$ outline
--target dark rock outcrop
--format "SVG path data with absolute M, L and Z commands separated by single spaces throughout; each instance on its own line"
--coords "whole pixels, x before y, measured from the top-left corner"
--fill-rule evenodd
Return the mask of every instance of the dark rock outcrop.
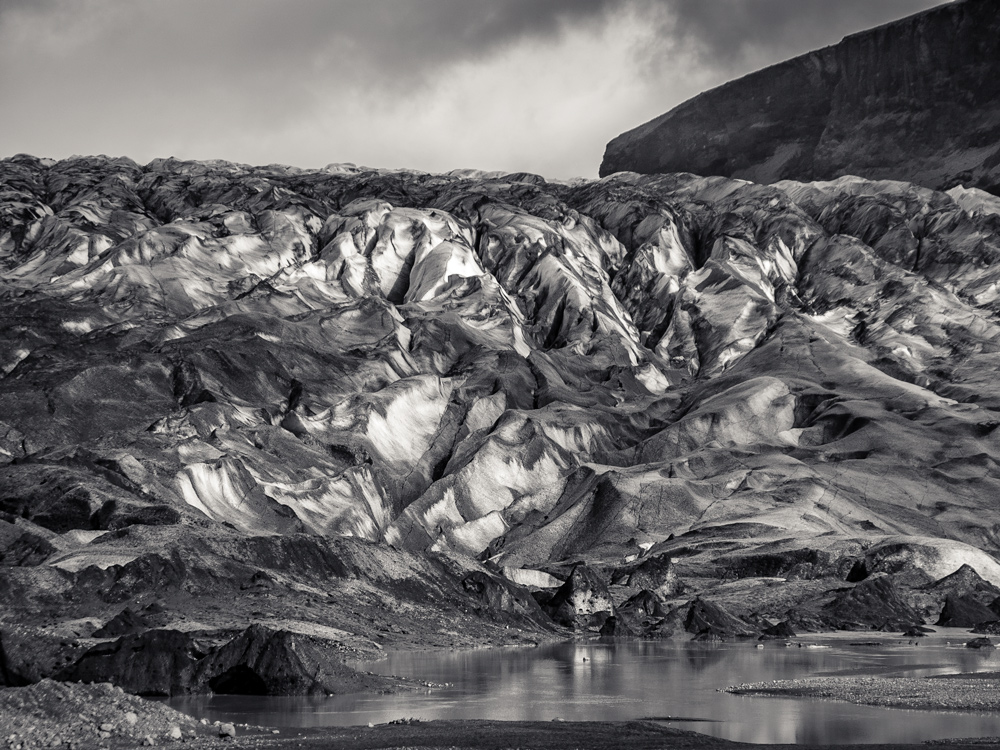
M 659 597 L 653 592 L 649 590 L 642 590 L 627 600 L 617 608 L 617 613 L 621 616 L 628 616 L 634 618 L 660 618 L 665 617 L 667 613 Z
M 735 555 L 719 561 L 725 565 L 724 574 L 725 578 L 770 577 L 783 577 L 807 579 L 829 574 L 835 572 L 835 565 L 828 554 L 812 549 L 795 549 L 778 552 L 769 552 L 744 555 Z
M 1000 23 L 993 0 L 963 0 L 844 38 L 840 43 L 761 70 L 697 96 L 661 116 L 610 141 L 599 174 L 629 171 L 645 173 L 682 171 L 741 178 L 767 184 L 784 179 L 801 180 L 828 179 L 849 173 L 869 178 L 906 180 L 937 189 L 962 184 L 1000 190 L 1000 151 L 996 104 L 1000 99 Z
M 152 630 L 141 634 L 124 636 L 115 641 L 92 647 L 72 665 L 57 675 L 57 679 L 76 682 L 110 682 L 133 694 L 157 696 L 178 695 L 196 691 L 194 680 L 197 663 L 205 654 L 189 635 L 175 630 Z
M 264 570 L 258 570 L 248 579 L 239 585 L 242 591 L 249 591 L 252 593 L 260 593 L 273 590 L 277 585 L 275 578 Z
M 253 625 L 221 646 L 208 650 L 187 634 L 173 630 L 153 630 L 92 647 L 71 665 L 56 675 L 58 679 L 81 682 L 110 682 L 133 694 L 163 696 L 211 692 L 226 694 L 271 695 L 333 694 L 385 688 L 392 681 L 355 671 L 343 664 L 343 655 L 332 642 L 319 638 Z
M 618 616 L 608 616 L 604 621 L 599 630 L 600 636 L 607 638 L 627 638 L 636 636 L 641 634 L 641 631 L 637 632 L 630 628 L 626 622 Z
M 980 624 L 1000 620 L 1000 616 L 993 612 L 970 595 L 962 596 L 956 596 L 948 595 L 936 625 L 946 627 L 971 628 Z
M 761 634 L 762 638 L 772 639 L 783 638 L 788 638 L 796 636 L 797 634 L 791 624 L 786 620 L 773 624 L 762 629 Z
M 67 663 L 75 660 L 85 649 L 74 639 L 57 638 L 34 630 L 14 627 L 6 627 L 0 630 L 0 687 L 11 687 L 27 685 L 52 676 Z
M 150 505 L 126 504 L 113 500 L 109 500 L 91 517 L 91 522 L 95 529 L 115 530 L 124 528 L 131 525 L 148 525 L 152 526 L 176 524 L 180 522 L 182 517 L 177 510 L 168 506 L 156 504 Z
M 866 579 L 852 588 L 841 593 L 823 608 L 821 616 L 830 627 L 840 630 L 878 630 L 901 631 L 922 623 L 922 616 L 904 598 L 889 576 L 879 576 Z
M 104 569 L 94 566 L 83 569 L 76 576 L 77 584 L 83 588 L 95 590 L 104 601 L 111 603 L 126 602 L 143 593 L 150 592 L 162 593 L 166 591 L 177 590 L 184 584 L 190 573 L 184 560 L 175 552 L 168 558 L 156 553 L 144 554 L 123 565 L 112 565 Z
M 334 645 L 327 641 L 282 630 L 277 631 L 258 625 L 254 625 L 198 662 L 195 682 L 202 689 L 224 694 L 269 695 L 337 694 L 382 687 L 387 683 L 376 677 L 360 673 L 346 666 Z
M 997 648 L 990 638 L 986 637 L 981 637 L 968 641 L 965 645 L 966 648 L 975 649 L 992 649 Z
M 747 638 L 756 637 L 759 632 L 754 626 L 736 616 L 723 607 L 715 603 L 698 598 L 690 602 L 684 621 L 684 627 L 687 632 L 694 634 L 696 640 L 726 640 L 734 638 Z
M 476 610 L 499 619 L 510 617 L 516 621 L 533 623 L 537 625 L 551 626 L 546 615 L 536 600 L 527 589 L 497 576 L 493 576 L 481 571 L 472 571 L 462 581 L 462 587 L 476 602 Z
M 660 597 L 667 598 L 683 591 L 683 585 L 679 579 L 668 555 L 664 554 L 652 556 L 644 560 L 630 572 L 626 581 L 627 586 L 651 591 Z
M 615 625 L 616 631 L 626 632 L 631 635 L 640 635 L 645 638 L 665 638 L 673 634 L 673 623 L 667 621 L 669 612 L 665 609 L 661 600 L 654 592 L 647 590 L 642 590 L 624 602 L 616 608 Z
M 927 594 L 943 600 L 950 598 L 972 599 L 978 604 L 988 606 L 1000 597 L 1000 589 L 984 579 L 972 568 L 964 563 L 957 571 L 926 586 L 922 590 Z
M 615 613 L 613 602 L 605 582 L 596 571 L 585 565 L 576 565 L 566 580 L 544 606 L 545 611 L 558 623 L 565 626 L 583 629 L 594 626 L 600 628 L 608 617 Z

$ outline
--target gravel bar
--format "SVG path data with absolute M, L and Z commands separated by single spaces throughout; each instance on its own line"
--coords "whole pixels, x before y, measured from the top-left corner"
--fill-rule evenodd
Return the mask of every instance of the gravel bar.
M 855 676 L 832 677 L 817 677 L 744 684 L 727 687 L 724 691 L 735 694 L 786 697 L 802 697 L 831 699 L 866 705 L 929 710 L 1000 711 L 1000 681 L 997 677 L 985 678 L 970 676 L 953 676 L 947 679 L 931 678 Z

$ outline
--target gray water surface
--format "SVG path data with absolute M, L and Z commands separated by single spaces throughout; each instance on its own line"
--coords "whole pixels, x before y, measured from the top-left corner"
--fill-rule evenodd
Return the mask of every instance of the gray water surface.
M 769 642 L 762 650 L 753 643 L 710 644 L 665 642 L 562 644 L 531 648 L 395 653 L 383 662 L 355 665 L 373 672 L 398 675 L 449 686 L 396 695 L 355 695 L 326 698 L 288 698 L 233 696 L 192 697 L 172 700 L 171 705 L 200 717 L 290 728 L 384 723 L 395 719 L 610 720 L 657 717 L 675 726 L 733 740 L 758 743 L 904 743 L 953 737 L 1000 736 L 1000 714 L 882 709 L 826 700 L 735 696 L 718 690 L 732 684 L 820 675 L 871 673 L 893 676 L 926 676 L 947 673 L 1000 670 L 1000 656 L 995 651 L 981 652 L 962 648 L 963 637 L 950 646 L 941 635 L 912 646 L 905 640 L 890 640 L 877 647 L 855 644 L 844 638 L 803 640 L 804 648 Z M 860 633 L 852 640 L 865 641 Z

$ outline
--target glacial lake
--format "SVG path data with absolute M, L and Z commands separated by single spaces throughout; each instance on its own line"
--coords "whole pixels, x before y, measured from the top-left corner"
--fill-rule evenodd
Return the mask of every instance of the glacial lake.
M 394 695 L 355 695 L 324 698 L 289 698 L 234 696 L 189 697 L 169 700 L 171 705 L 198 717 L 286 728 L 380 724 L 396 719 L 619 720 L 656 717 L 673 726 L 733 740 L 756 743 L 911 743 L 951 737 L 1000 736 L 1000 713 L 939 712 L 876 708 L 824 700 L 737 696 L 718 691 L 732 684 L 823 675 L 870 674 L 917 677 L 960 672 L 1000 671 L 1000 652 L 964 649 L 968 632 L 954 631 L 932 636 L 910 646 L 908 639 L 881 637 L 881 646 L 857 645 L 872 640 L 870 634 L 858 633 L 795 639 L 789 648 L 779 641 L 758 649 L 753 642 L 715 644 L 665 642 L 580 643 L 469 651 L 392 653 L 385 661 L 354 665 L 373 672 L 403 676 L 448 686 Z

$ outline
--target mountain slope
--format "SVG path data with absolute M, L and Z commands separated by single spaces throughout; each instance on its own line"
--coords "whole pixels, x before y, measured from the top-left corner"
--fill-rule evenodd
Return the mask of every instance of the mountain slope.
M 681 171 L 741 178 L 765 184 L 784 179 L 811 180 L 856 175 L 872 179 L 898 179 L 944 190 L 959 183 L 995 191 L 1000 183 L 1000 78 L 998 74 L 1000 17 L 992 0 L 962 0 L 845 38 L 838 44 L 780 63 L 699 95 L 663 115 L 610 141 L 599 172 L 603 176 L 622 170 L 648 173 Z

